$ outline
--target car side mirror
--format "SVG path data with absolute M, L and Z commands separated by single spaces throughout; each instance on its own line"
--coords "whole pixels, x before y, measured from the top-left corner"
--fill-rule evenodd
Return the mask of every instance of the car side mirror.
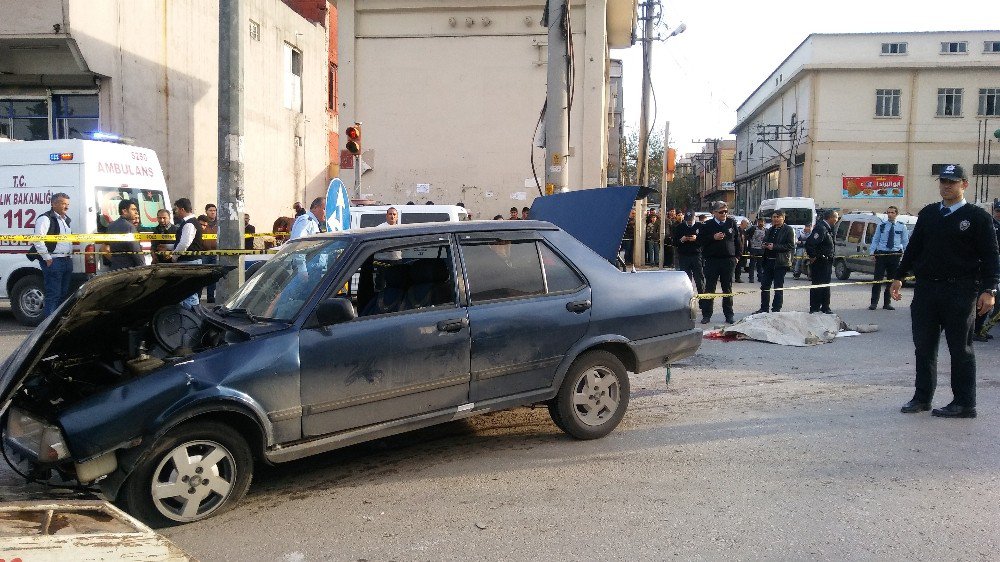
M 345 322 L 357 318 L 357 312 L 350 300 L 346 298 L 335 297 L 324 300 L 320 303 L 316 311 L 316 319 L 320 325 L 326 326 Z

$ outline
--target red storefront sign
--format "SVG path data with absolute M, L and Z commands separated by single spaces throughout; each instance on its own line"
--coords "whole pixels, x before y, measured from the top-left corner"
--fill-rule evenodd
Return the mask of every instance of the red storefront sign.
M 904 176 L 898 175 L 880 175 L 876 176 L 842 177 L 842 194 L 843 198 L 860 199 L 889 198 L 902 198 L 904 194 Z

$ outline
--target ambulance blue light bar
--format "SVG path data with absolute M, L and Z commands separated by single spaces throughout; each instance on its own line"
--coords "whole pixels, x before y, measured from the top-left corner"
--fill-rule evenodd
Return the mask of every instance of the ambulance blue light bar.
M 50 161 L 56 162 L 61 161 L 71 161 L 74 157 L 74 153 L 50 153 L 49 157 Z
M 135 139 L 115 134 L 98 131 L 91 132 L 91 140 L 125 144 L 133 144 Z

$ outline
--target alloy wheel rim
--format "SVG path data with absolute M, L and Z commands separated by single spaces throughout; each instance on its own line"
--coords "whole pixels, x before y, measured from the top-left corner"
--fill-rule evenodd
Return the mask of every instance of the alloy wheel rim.
M 20 308 L 27 316 L 34 317 L 39 315 L 44 308 L 44 296 L 41 290 L 37 289 L 31 289 L 21 294 L 20 303 Z
M 155 507 L 166 518 L 180 522 L 188 522 L 205 518 L 221 506 L 230 495 L 237 475 L 236 463 L 232 454 L 221 444 L 211 441 L 190 441 L 177 446 L 164 456 L 153 473 L 150 491 Z
M 620 382 L 614 371 L 602 366 L 595 366 L 582 374 L 575 385 L 573 395 L 573 410 L 579 420 L 586 425 L 594 427 L 602 425 L 612 418 L 619 408 L 620 400 Z

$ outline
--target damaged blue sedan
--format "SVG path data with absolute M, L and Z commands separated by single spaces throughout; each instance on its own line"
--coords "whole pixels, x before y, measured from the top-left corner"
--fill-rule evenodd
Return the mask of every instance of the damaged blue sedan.
M 231 509 L 247 491 L 257 463 L 281 463 L 410 430 L 506 408 L 545 403 L 556 426 L 577 439 L 603 438 L 619 424 L 629 404 L 629 374 L 661 367 L 695 353 L 703 334 L 694 327 L 693 287 L 684 273 L 671 271 L 621 272 L 604 255 L 553 224 L 540 221 L 486 221 L 377 228 L 321 235 L 289 242 L 222 306 L 187 310 L 176 304 L 227 273 L 223 265 L 151 266 L 113 272 L 91 280 L 40 325 L 0 367 L 4 452 L 21 472 L 34 479 L 61 478 L 99 486 L 104 495 L 155 527 L 197 521 Z M 630 199 L 615 217 L 623 227 Z

